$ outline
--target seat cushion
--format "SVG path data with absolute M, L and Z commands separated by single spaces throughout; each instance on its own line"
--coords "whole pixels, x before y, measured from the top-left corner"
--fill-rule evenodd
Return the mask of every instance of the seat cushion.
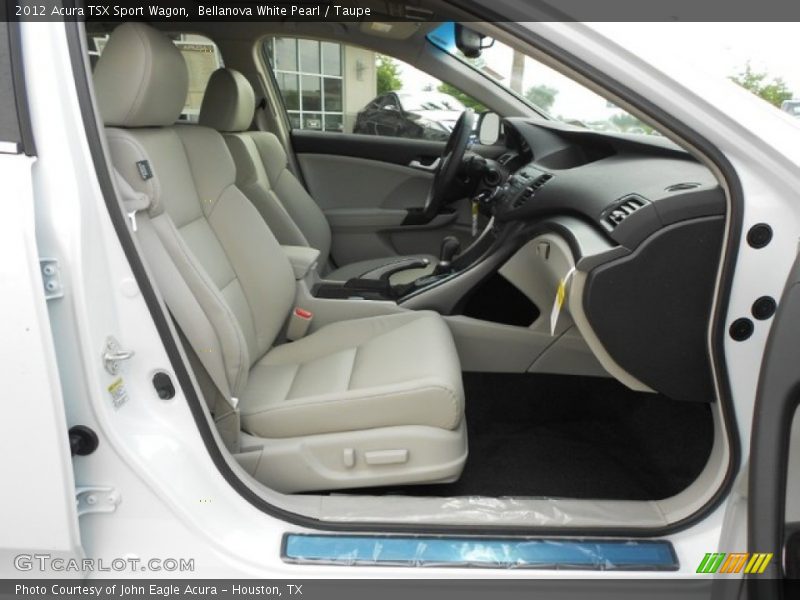
M 366 273 L 372 270 L 394 262 L 411 258 L 419 258 L 426 259 L 430 262 L 427 267 L 415 269 L 409 269 L 395 273 L 390 278 L 391 283 L 395 285 L 411 282 L 421 277 L 431 274 L 435 266 L 438 262 L 438 259 L 432 255 L 421 254 L 419 255 L 399 256 L 378 258 L 360 261 L 340 267 L 324 275 L 324 279 L 332 281 L 346 281 L 353 278 L 357 278 Z
M 444 320 L 436 313 L 423 311 L 359 319 L 331 324 L 300 340 L 274 348 L 252 368 L 246 388 L 240 399 L 243 428 L 251 434 L 268 438 L 280 438 L 406 425 L 420 425 L 455 430 L 463 419 L 463 391 L 460 368 L 452 337 Z

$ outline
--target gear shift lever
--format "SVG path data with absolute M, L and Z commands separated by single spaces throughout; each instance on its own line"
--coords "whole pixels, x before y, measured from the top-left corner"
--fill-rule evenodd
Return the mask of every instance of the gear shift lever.
M 435 269 L 435 274 L 447 272 L 451 269 L 453 260 L 459 252 L 461 248 L 461 243 L 455 236 L 447 236 L 442 241 L 439 261 Z

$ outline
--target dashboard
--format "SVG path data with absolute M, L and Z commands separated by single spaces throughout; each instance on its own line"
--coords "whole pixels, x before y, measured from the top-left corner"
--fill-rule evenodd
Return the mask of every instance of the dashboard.
M 627 137 L 584 130 L 559 129 L 557 125 L 534 123 L 521 119 L 507 119 L 505 125 L 507 149 L 496 161 L 511 173 L 499 194 L 503 199 L 495 212 L 499 221 L 540 218 L 552 214 L 573 214 L 588 220 L 613 241 L 632 249 L 654 232 L 673 223 L 693 218 L 725 214 L 725 195 L 711 172 L 687 153 L 662 138 L 638 136 Z
M 711 171 L 685 151 L 664 138 L 595 132 L 546 121 L 511 118 L 504 120 L 504 146 L 493 162 L 503 175 L 500 184 L 481 196 L 482 209 L 493 216 L 498 228 L 513 227 L 534 232 L 549 231 L 563 238 L 571 249 L 576 270 L 569 305 L 576 325 L 606 370 L 631 386 L 658 391 L 677 400 L 712 402 L 715 396 L 708 347 L 708 333 L 725 228 L 726 195 Z

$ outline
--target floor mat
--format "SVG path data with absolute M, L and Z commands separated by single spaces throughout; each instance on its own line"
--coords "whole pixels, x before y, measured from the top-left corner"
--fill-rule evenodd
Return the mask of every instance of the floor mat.
M 612 379 L 553 375 L 468 373 L 464 376 L 469 443 L 469 458 L 461 478 L 453 484 L 385 488 L 375 492 L 439 496 L 537 496 L 603 499 L 650 500 L 666 498 L 686 488 L 702 471 L 711 449 L 713 428 L 710 406 L 706 404 L 673 401 L 661 395 L 635 392 Z

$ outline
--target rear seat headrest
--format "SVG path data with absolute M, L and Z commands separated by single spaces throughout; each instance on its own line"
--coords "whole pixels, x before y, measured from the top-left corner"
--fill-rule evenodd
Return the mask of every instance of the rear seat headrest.
M 255 108 L 255 100 L 253 88 L 244 75 L 232 69 L 220 68 L 211 75 L 202 101 L 199 118 L 199 123 L 222 132 L 235 132 L 246 131 L 252 122 Z
M 188 74 L 185 60 L 179 50 L 164 34 L 142 23 L 125 23 L 114 30 L 107 43 L 94 71 L 95 90 L 98 104 L 105 125 L 123 127 L 154 127 L 171 125 L 177 121 L 185 104 L 188 90 Z

